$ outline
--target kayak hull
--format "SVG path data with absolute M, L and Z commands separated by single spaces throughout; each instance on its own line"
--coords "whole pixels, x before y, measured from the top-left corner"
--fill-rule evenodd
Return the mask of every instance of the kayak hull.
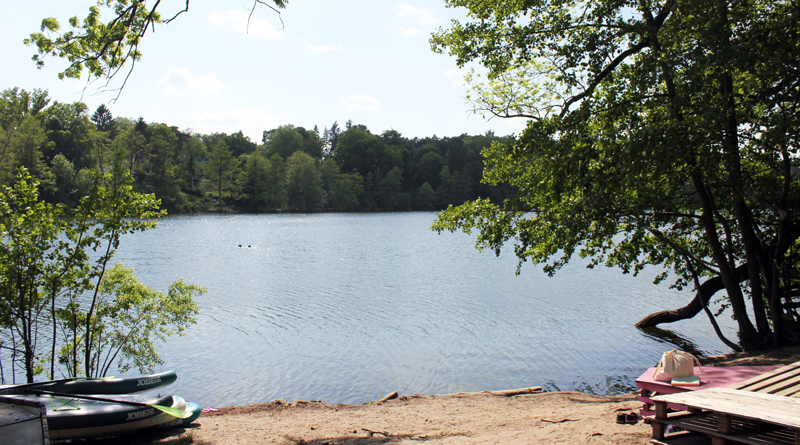
M 150 406 L 138 406 L 120 403 L 112 403 L 59 396 L 24 394 L 13 398 L 42 403 L 45 407 L 50 439 L 65 439 L 126 434 L 142 429 L 156 427 L 179 419 Z M 184 410 L 187 406 L 185 400 L 177 396 L 132 396 L 118 395 L 117 399 L 132 402 L 170 407 Z
M 102 379 L 68 379 L 40 382 L 33 384 L 13 385 L 0 388 L 0 394 L 14 394 L 19 391 L 24 394 L 26 389 L 33 389 L 72 394 L 93 394 L 97 395 L 108 394 L 136 394 L 160 388 L 169 385 L 177 379 L 177 374 L 173 371 L 166 372 L 143 376 Z

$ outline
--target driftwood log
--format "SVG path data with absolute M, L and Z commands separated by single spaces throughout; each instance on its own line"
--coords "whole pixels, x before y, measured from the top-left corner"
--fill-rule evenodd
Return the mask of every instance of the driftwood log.
M 519 395 L 539 393 L 543 392 L 541 386 L 536 386 L 534 387 L 530 387 L 497 391 L 485 391 L 466 393 L 468 392 L 464 392 L 448 395 L 465 395 L 484 394 L 488 394 L 496 396 L 509 397 Z
M 542 392 L 541 386 L 535 386 L 537 387 L 532 387 L 516 389 L 507 390 L 499 391 L 483 391 L 486 393 L 497 396 L 509 397 L 518 395 L 538 393 Z
M 396 391 L 389 394 L 376 402 L 378 403 L 382 403 L 392 399 L 394 399 L 398 397 L 398 391 L 397 393 Z
M 451 396 L 458 395 L 488 394 L 496 396 L 510 397 L 519 395 L 541 393 L 543 388 L 539 385 L 534 387 L 530 387 L 515 389 L 496 391 L 484 391 L 469 393 L 464 392 L 452 394 L 446 394 Z M 396 391 L 389 394 L 376 402 L 374 402 L 379 404 L 389 400 L 398 398 L 398 394 Z

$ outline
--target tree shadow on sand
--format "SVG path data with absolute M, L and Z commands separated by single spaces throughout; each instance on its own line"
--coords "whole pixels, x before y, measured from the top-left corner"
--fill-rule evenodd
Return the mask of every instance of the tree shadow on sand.
M 453 435 L 442 434 L 432 435 L 404 434 L 391 434 L 384 432 L 372 431 L 364 429 L 360 431 L 354 430 L 352 435 L 343 436 L 332 438 L 325 438 L 309 440 L 287 436 L 284 438 L 291 443 L 299 445 L 361 445 L 380 444 L 408 440 L 412 440 L 416 442 L 437 441 L 462 435 L 457 434 Z

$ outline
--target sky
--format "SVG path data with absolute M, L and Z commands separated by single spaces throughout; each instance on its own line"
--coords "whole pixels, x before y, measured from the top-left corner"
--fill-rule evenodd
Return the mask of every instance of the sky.
M 87 87 L 86 80 L 59 80 L 57 74 L 67 65 L 59 59 L 46 59 L 44 68 L 37 70 L 31 58 L 36 49 L 21 43 L 30 33 L 38 31 L 43 17 L 56 17 L 65 28 L 68 18 L 76 15 L 83 19 L 94 0 L 42 0 L 35 2 L 11 2 L 0 17 L 0 36 L 3 64 L 0 74 L 0 88 L 46 89 L 54 100 L 70 103 L 80 101 L 88 104 L 90 115 L 101 104 L 106 104 L 115 117 L 142 118 L 149 123 L 162 123 L 199 134 L 242 132 L 254 142 L 261 143 L 262 132 L 287 124 L 322 130 L 336 122 L 343 128 L 346 121 L 364 125 L 375 135 L 392 128 L 408 138 L 440 137 L 483 134 L 490 130 L 499 136 L 519 133 L 526 125 L 522 120 L 493 118 L 473 113 L 465 98 L 464 70 L 459 70 L 453 57 L 432 52 L 429 43 L 430 34 L 440 27 L 447 27 L 453 18 L 465 19 L 464 10 L 447 8 L 442 0 L 315 0 L 291 0 L 280 16 L 266 6 L 258 6 L 247 28 L 247 18 L 254 0 L 191 0 L 189 12 L 148 34 L 140 47 L 143 55 L 118 98 L 116 92 L 104 92 L 97 83 Z M 162 15 L 182 9 L 184 0 L 165 0 Z

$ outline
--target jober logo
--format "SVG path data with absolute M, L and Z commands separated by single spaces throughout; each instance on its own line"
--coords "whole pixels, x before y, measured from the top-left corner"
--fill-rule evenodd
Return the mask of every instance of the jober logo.
M 161 383 L 161 381 L 160 377 L 149 377 L 151 378 L 146 378 L 138 379 L 137 384 L 137 386 L 147 386 L 155 384 Z
M 136 420 L 148 417 L 154 415 L 154 409 L 151 408 L 149 409 L 133 412 L 128 414 L 126 421 L 129 421 Z

